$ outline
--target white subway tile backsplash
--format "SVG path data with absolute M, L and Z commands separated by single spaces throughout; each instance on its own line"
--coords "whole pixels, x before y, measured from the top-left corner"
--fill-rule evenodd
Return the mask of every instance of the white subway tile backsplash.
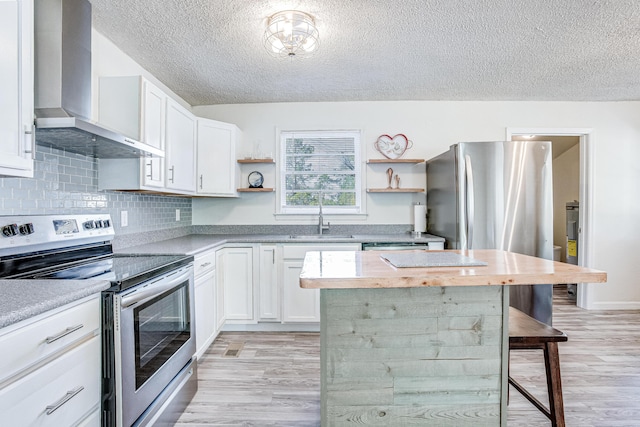
M 149 195 L 97 190 L 98 175 L 97 162 L 93 158 L 37 145 L 34 178 L 0 178 L 0 215 L 54 214 L 61 213 L 110 213 L 113 219 L 117 234 L 129 234 L 191 226 L 192 206 L 190 198 Z M 123 209 L 129 210 L 129 225 L 123 229 L 119 227 L 119 212 Z M 175 209 L 180 209 L 181 214 L 180 221 L 175 220 Z

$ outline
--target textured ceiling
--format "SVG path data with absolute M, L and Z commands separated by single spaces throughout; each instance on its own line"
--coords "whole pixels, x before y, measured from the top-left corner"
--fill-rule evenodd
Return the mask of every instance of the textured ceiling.
M 597 101 L 640 100 L 640 0 L 263 0 L 90 0 L 93 6 L 93 26 L 191 105 L 267 102 L 388 100 L 482 100 Z M 271 57 L 261 43 L 267 16 L 284 9 L 299 9 L 315 16 L 320 35 L 320 48 L 312 57 L 281 60 Z

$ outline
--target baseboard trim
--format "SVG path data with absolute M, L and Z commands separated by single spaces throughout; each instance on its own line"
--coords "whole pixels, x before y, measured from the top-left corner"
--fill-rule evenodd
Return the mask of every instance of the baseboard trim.
M 585 309 L 590 310 L 640 310 L 640 301 L 632 301 L 628 302 L 622 301 L 614 301 L 610 302 L 598 302 L 592 303 Z
M 271 322 L 269 323 L 247 324 L 225 324 L 221 331 L 228 332 L 320 332 L 320 323 L 296 323 L 286 324 Z

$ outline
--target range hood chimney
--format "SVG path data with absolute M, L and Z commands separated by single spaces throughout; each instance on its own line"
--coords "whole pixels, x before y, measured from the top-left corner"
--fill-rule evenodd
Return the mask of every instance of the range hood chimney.
M 103 127 L 91 120 L 91 32 L 92 28 L 91 13 L 91 5 L 88 0 L 38 0 L 35 4 L 35 94 L 36 144 L 62 149 L 71 152 L 99 158 L 131 158 L 147 156 L 165 156 L 162 151 Z

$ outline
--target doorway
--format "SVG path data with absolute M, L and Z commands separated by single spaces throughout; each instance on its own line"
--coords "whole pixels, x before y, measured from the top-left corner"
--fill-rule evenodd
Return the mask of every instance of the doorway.
M 565 214 L 567 202 L 579 201 L 580 211 L 578 230 L 578 265 L 588 267 L 591 254 L 589 239 L 591 235 L 591 218 L 593 194 L 592 173 L 592 161 L 590 141 L 591 129 L 561 128 L 507 128 L 506 133 L 507 140 L 547 140 L 552 142 L 553 157 L 554 201 L 554 246 L 560 246 L 561 261 L 566 261 L 567 253 L 566 225 Z M 575 297 L 576 306 L 589 309 L 589 284 L 578 284 Z

